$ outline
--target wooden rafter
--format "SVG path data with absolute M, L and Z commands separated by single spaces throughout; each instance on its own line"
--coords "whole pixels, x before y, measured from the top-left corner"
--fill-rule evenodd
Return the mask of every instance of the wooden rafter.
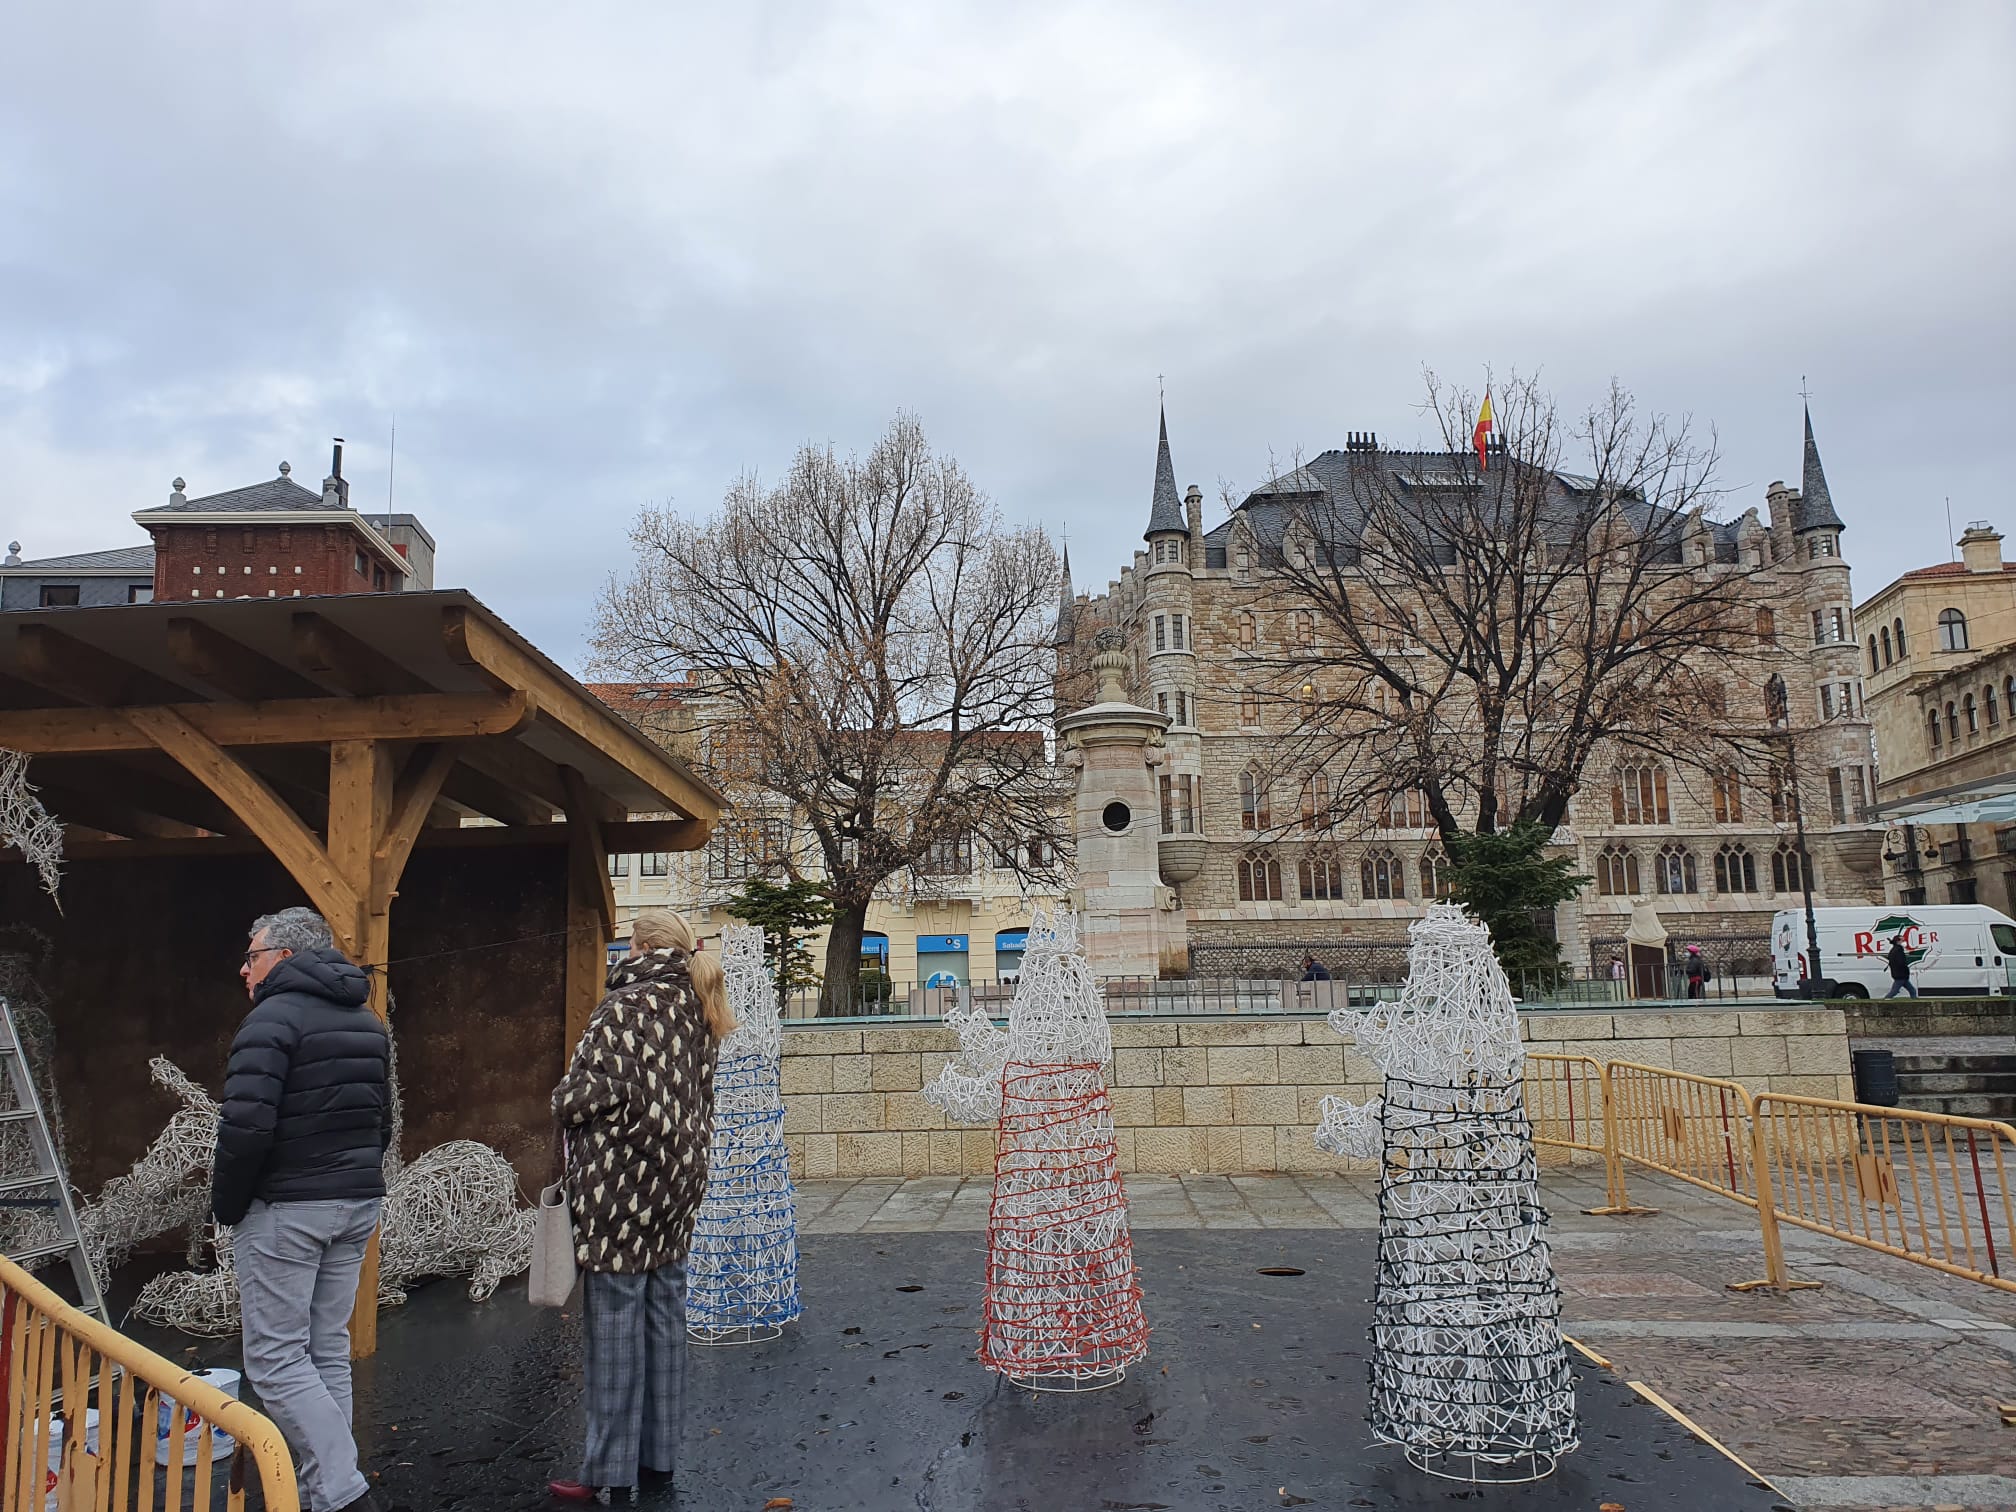
M 305 610 L 292 616 L 292 638 L 296 661 L 319 681 L 355 697 L 373 697 L 429 691 L 429 685 L 423 679 L 321 614 Z
M 522 693 L 430 694 L 381 697 L 280 700 L 258 704 L 177 703 L 159 706 L 221 746 L 318 745 L 337 739 L 456 740 L 516 734 L 531 719 L 531 703 Z M 152 743 L 130 722 L 128 710 L 69 708 L 0 711 L 0 746 L 31 754 L 71 755 L 148 749 Z
M 190 856 L 254 855 L 266 849 L 256 838 L 214 835 L 199 838 L 148 840 L 118 839 L 92 840 L 65 854 L 77 860 Z M 462 828 L 423 828 L 413 848 L 426 851 L 502 848 L 527 844 L 560 847 L 569 844 L 567 825 L 546 823 L 526 826 L 489 826 Z M 598 825 L 604 855 L 686 851 L 696 848 L 694 840 L 705 828 L 693 820 L 637 820 Z M 0 851 L 0 865 L 25 864 L 17 851 Z
M 16 676 L 50 692 L 96 706 L 183 702 L 192 696 L 189 690 L 100 648 L 77 639 L 48 624 L 32 623 L 17 627 L 11 668 Z
M 203 828 L 168 818 L 105 793 L 79 790 L 44 782 L 37 794 L 46 809 L 67 825 L 81 825 L 116 836 L 124 836 L 134 840 L 184 840 L 202 837 Z
M 207 622 L 185 615 L 168 619 L 166 641 L 168 652 L 179 668 L 194 681 L 232 700 L 249 701 L 318 696 L 323 690 L 308 678 L 235 640 Z
M 517 826 L 551 824 L 554 816 L 554 807 L 540 800 L 536 800 L 472 767 L 458 764 L 444 783 L 443 792 L 449 799 L 501 824 Z

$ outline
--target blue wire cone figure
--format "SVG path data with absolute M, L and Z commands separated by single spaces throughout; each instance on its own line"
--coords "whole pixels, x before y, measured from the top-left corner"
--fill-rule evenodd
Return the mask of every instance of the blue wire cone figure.
M 707 1193 L 697 1215 L 688 1264 L 687 1326 L 690 1339 L 699 1344 L 751 1343 L 775 1337 L 802 1312 L 798 1288 L 795 1197 L 783 1135 L 783 1106 L 780 1087 L 781 1024 L 773 977 L 763 958 L 763 932 L 753 925 L 727 925 L 722 936 L 722 962 L 728 996 L 739 1025 L 720 1046 L 715 1081 L 715 1109 Z

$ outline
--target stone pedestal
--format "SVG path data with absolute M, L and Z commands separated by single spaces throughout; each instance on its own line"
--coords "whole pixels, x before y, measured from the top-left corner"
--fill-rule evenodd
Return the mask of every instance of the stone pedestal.
M 1056 721 L 1064 762 L 1075 778 L 1074 828 L 1079 885 L 1073 904 L 1081 914 L 1084 951 L 1096 976 L 1154 977 L 1182 971 L 1187 964 L 1187 930 L 1174 893 L 1161 876 L 1159 776 L 1167 755 L 1162 737 L 1170 718 L 1126 700 L 1123 679 L 1129 660 L 1119 648 L 1104 646 L 1091 662 L 1099 683 L 1096 703 Z

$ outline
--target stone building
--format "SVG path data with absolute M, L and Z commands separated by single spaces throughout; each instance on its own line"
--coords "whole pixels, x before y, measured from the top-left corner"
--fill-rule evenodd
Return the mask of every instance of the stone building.
M 131 546 L 45 558 L 23 560 L 19 541 L 8 543 L 7 555 L 0 562 L 0 611 L 41 608 L 82 607 L 151 602 L 154 591 L 154 552 L 151 545 Z
M 1447 456 L 1387 451 L 1368 433 L 1255 491 L 1208 531 L 1196 485 L 1179 494 L 1165 417 L 1159 437 L 1143 547 L 1100 594 L 1074 594 L 1067 574 L 1057 631 L 1059 713 L 1084 707 L 1101 636 L 1126 648 L 1125 697 L 1166 720 L 1155 757 L 1162 878 L 1188 941 L 1163 967 L 1208 976 L 1295 974 L 1305 952 L 1339 973 L 1383 976 L 1399 969 L 1406 927 L 1447 883 L 1442 852 L 1425 811 L 1401 802 L 1360 830 L 1330 829 L 1310 817 L 1316 772 L 1285 781 L 1267 770 L 1284 737 L 1280 711 L 1243 692 L 1240 662 L 1276 632 L 1270 561 L 1280 563 L 1289 495 L 1322 502 L 1304 518 L 1338 518 L 1348 468 L 1449 468 Z M 1787 682 L 1792 760 L 1809 835 L 1816 904 L 1863 902 L 1879 896 L 1879 832 L 1870 825 L 1874 767 L 1847 558 L 1808 417 L 1801 488 L 1772 483 L 1763 503 L 1730 523 L 1688 522 L 1688 539 L 1702 573 L 1739 562 L 1754 570 L 1755 686 L 1730 691 L 1728 719 L 1764 728 L 1764 671 L 1775 670 Z M 1621 948 L 1635 897 L 1651 897 L 1676 949 L 1696 940 L 1738 974 L 1766 971 L 1770 914 L 1801 897 L 1789 792 L 1765 770 L 1733 772 L 1712 788 L 1660 763 L 1599 753 L 1555 838 L 1594 880 L 1554 921 L 1568 963 L 1602 973 Z M 1555 480 L 1569 491 L 1589 482 L 1564 473 Z
M 1856 612 L 1868 669 L 1869 704 L 1881 766 L 1878 796 L 1884 817 L 1893 825 L 1883 847 L 1886 900 L 1899 905 L 1982 902 L 2016 914 L 2016 754 L 2016 582 L 2016 565 L 2002 561 L 2001 535 L 1983 521 L 1970 525 L 1957 543 L 1960 560 L 1908 571 L 1867 600 Z

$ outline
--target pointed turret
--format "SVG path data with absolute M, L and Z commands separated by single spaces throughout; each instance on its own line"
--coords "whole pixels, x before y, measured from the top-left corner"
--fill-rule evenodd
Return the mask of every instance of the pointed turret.
M 1793 527 L 1796 532 L 1822 528 L 1837 530 L 1845 528 L 1832 503 L 1814 436 L 1809 407 L 1805 411 L 1804 452 L 1801 499 L 1796 513 Z
M 1059 604 L 1052 640 L 1053 645 L 1062 646 L 1071 643 L 1075 605 L 1067 545 L 1063 549 Z
M 1168 532 L 1186 533 L 1186 524 L 1181 499 L 1178 495 L 1170 450 L 1164 409 L 1161 419 L 1151 516 L 1144 538 L 1152 539 L 1156 534 Z

